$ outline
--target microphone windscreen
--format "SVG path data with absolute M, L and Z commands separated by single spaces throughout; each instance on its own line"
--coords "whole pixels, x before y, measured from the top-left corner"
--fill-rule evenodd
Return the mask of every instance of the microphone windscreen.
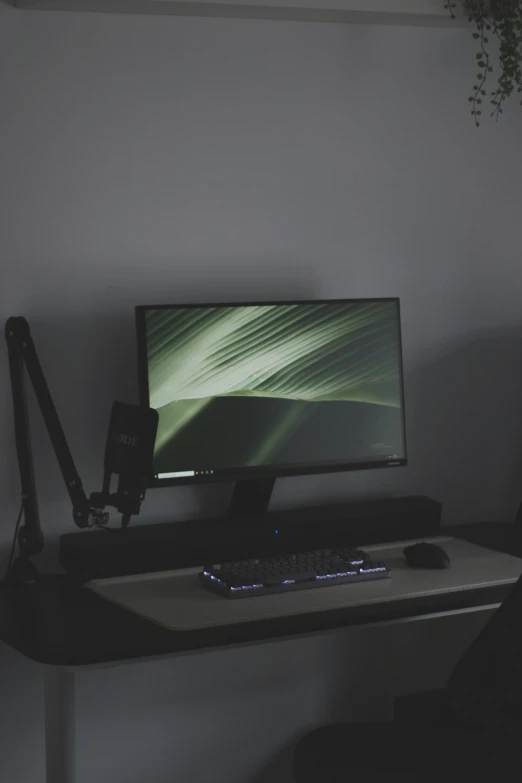
M 152 466 L 159 416 L 156 410 L 142 406 L 132 405 L 116 401 L 113 405 L 106 446 L 104 464 L 105 470 L 111 473 L 122 474 L 130 477 L 143 478 L 149 477 L 152 473 Z

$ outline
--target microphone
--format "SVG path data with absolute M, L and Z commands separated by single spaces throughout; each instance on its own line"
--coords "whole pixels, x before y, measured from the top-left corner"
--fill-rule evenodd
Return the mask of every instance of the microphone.
M 154 409 L 143 406 L 132 405 L 116 401 L 113 405 L 104 456 L 104 475 L 102 493 L 92 493 L 90 503 L 97 508 L 103 508 L 107 505 L 114 506 L 122 515 L 122 526 L 127 527 L 133 514 L 138 514 L 153 472 L 153 458 L 159 418 L 158 412 Z M 117 492 L 111 495 L 110 490 L 112 474 L 118 474 Z

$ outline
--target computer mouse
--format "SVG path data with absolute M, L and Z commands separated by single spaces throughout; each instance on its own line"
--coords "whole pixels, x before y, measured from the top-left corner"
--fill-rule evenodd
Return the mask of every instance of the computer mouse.
M 403 551 L 404 556 L 409 566 L 418 568 L 439 569 L 447 568 L 450 564 L 450 558 L 442 548 L 437 545 L 425 542 L 414 544 L 406 547 Z

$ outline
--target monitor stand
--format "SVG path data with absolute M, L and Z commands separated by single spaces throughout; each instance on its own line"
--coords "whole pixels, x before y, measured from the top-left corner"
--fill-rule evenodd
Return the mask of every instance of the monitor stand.
M 235 483 L 229 509 L 229 517 L 252 516 L 261 516 L 267 512 L 271 496 L 275 483 L 275 478 L 252 480 L 241 480 Z

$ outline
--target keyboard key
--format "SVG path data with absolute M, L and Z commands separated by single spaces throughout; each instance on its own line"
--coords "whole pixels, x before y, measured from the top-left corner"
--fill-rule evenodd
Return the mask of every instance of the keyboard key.
M 275 575 L 265 584 L 270 585 L 281 584 L 285 582 L 302 582 L 314 579 L 318 576 L 316 571 L 304 571 L 300 570 L 298 571 L 290 571 L 284 574 Z

